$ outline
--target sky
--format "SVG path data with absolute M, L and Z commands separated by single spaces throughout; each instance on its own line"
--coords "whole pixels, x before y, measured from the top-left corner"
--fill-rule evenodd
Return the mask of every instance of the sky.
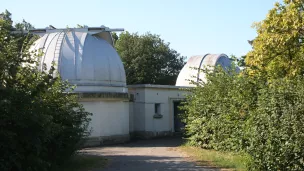
M 51 0 L 47 1 L 35 0 L 0 0 L 0 13 L 6 9 L 12 13 L 12 17 L 14 21 L 21 21 L 24 19 L 32 24 L 36 28 L 44 28 L 52 24 L 57 28 L 74 27 L 78 24 L 86 25 L 90 27 L 94 27 L 104 25 L 111 28 L 123 28 L 131 33 L 136 32 L 143 34 L 147 32 L 160 35 L 162 39 L 170 43 L 170 47 L 174 49 L 182 55 L 189 57 L 196 55 L 202 55 L 208 53 L 222 53 L 239 56 L 245 55 L 251 48 L 247 41 L 253 39 L 256 35 L 255 29 L 251 27 L 253 23 L 263 20 L 269 11 L 277 0 L 87 0 L 83 1 L 77 0 Z

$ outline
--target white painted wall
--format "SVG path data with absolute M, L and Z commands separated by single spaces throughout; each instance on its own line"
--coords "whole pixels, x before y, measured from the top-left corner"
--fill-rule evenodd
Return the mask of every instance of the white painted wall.
M 161 132 L 164 131 L 174 131 L 173 118 L 174 120 L 173 111 L 173 103 L 172 99 L 184 99 L 184 94 L 182 90 L 176 89 L 151 88 L 145 88 L 145 106 L 146 104 L 145 113 L 145 124 L 146 122 L 145 129 L 147 131 Z M 161 107 L 161 110 L 162 118 L 152 118 L 155 113 L 154 107 L 155 103 L 160 103 Z
M 132 107 L 132 112 L 131 114 L 130 112 L 130 117 L 132 117 L 133 123 L 134 124 L 130 125 L 130 130 L 131 132 L 136 131 L 144 131 L 145 129 L 145 93 L 144 89 L 128 89 L 129 94 L 133 94 L 134 98 L 134 102 L 131 102 L 130 105 L 130 110 Z M 131 110 L 129 111 L 131 112 Z
M 132 132 L 134 131 L 134 103 L 133 102 L 129 102 L 129 131 Z
M 84 107 L 86 111 L 93 113 L 91 122 L 89 128 L 92 128 L 92 132 L 90 136 L 91 137 L 100 137 L 105 136 L 120 135 L 124 135 L 129 134 L 129 104 L 128 102 L 120 101 L 83 101 L 81 102 L 80 102 Z
M 146 131 L 153 132 L 174 131 L 173 100 L 183 100 L 187 92 L 181 89 L 182 87 L 171 86 L 149 85 L 136 85 L 134 86 L 129 86 L 129 93 L 134 95 L 134 102 L 129 106 L 134 108 L 133 109 L 134 126 L 133 127 L 134 131 Z M 162 118 L 154 118 L 155 112 L 154 107 L 156 102 L 161 104 L 161 110 Z

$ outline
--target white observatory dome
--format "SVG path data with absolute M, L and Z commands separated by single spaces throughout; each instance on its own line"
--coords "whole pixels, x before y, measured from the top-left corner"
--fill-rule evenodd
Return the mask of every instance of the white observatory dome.
M 219 65 L 223 67 L 224 69 L 232 66 L 232 63 L 228 56 L 224 54 L 205 54 L 207 55 L 192 56 L 187 62 L 179 74 L 176 82 L 176 86 L 182 86 L 193 87 L 196 85 L 191 84 L 191 81 L 197 82 L 200 78 L 202 81 L 206 81 L 206 78 L 205 73 L 201 72 L 198 70 L 193 69 L 193 68 L 197 68 L 202 69 L 208 66 L 214 67 L 215 66 Z
M 110 31 L 112 31 L 105 27 L 94 27 L 92 28 L 70 29 L 50 29 L 34 30 L 36 34 L 42 34 L 42 37 L 36 41 L 30 50 L 42 50 L 43 54 L 39 61 L 40 63 L 39 69 L 42 70 L 44 62 L 48 70 L 49 70 L 53 62 L 63 81 L 67 79 L 70 84 L 77 85 L 76 92 L 127 92 L 125 71 L 119 55 L 113 47 L 113 43 Z

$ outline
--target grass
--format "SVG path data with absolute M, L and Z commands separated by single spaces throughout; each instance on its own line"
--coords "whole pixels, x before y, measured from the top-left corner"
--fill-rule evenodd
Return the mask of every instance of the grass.
M 107 163 L 107 159 L 106 159 L 101 156 L 93 155 L 77 154 L 74 156 L 60 167 L 55 169 L 54 171 L 89 171 L 95 169 L 103 168 L 106 164 Z
M 187 154 L 190 158 L 195 159 L 193 160 L 199 164 L 197 165 L 206 166 L 213 166 L 222 168 L 226 168 L 229 170 L 246 170 L 245 161 L 246 161 L 246 157 L 242 155 L 233 153 L 214 151 L 216 150 L 208 150 L 197 147 L 193 147 L 189 145 L 184 145 L 180 147 L 181 150 Z

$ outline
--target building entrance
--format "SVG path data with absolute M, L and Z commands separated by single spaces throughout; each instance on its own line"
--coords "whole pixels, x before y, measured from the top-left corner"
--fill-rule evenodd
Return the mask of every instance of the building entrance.
M 173 109 L 174 117 L 174 131 L 177 132 L 181 132 L 185 125 L 182 121 L 181 118 L 180 114 L 184 113 L 182 112 L 185 112 L 180 109 L 179 110 L 179 106 L 183 105 L 181 103 L 181 101 L 174 101 L 173 103 L 174 111 Z

